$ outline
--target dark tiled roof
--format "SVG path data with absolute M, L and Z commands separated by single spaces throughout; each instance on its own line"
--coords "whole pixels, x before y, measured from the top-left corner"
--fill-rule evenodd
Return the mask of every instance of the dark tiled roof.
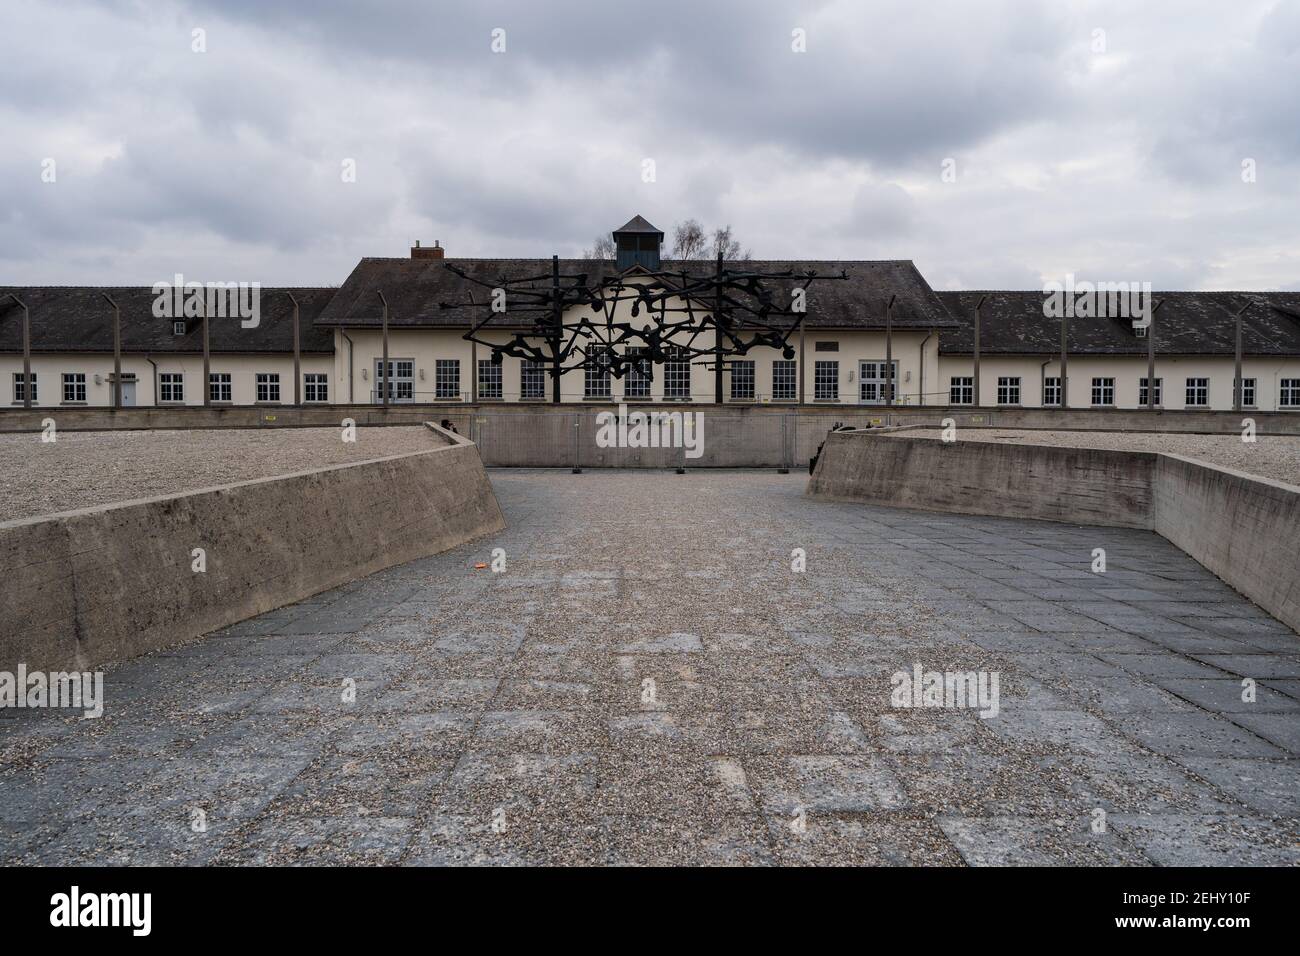
M 807 293 L 807 328 L 884 328 L 885 307 L 891 295 L 898 296 L 892 317 L 896 328 L 944 328 L 957 324 L 911 261 L 761 261 L 725 262 L 728 269 L 773 273 L 791 270 L 834 276 L 847 271 L 848 279 L 813 282 Z M 319 320 L 321 326 L 367 327 L 380 325 L 382 308 L 377 292 L 382 291 L 390 304 L 389 322 L 392 327 L 469 327 L 471 319 L 482 320 L 484 310 L 467 307 L 440 309 L 440 303 L 468 303 L 472 291 L 475 301 L 487 302 L 488 290 L 458 277 L 440 261 L 391 258 L 365 258 L 353 270 Z M 444 261 L 492 286 L 502 280 L 535 279 L 538 290 L 550 284 L 551 259 L 455 259 Z M 593 285 L 618 275 L 611 260 L 561 259 L 558 265 L 562 276 L 582 276 L 584 284 Z M 715 268 L 714 262 L 664 260 L 662 270 L 705 276 Z M 522 324 L 503 315 L 501 326 Z
M 103 287 L 0 287 L 0 352 L 22 352 L 22 311 L 8 296 L 14 294 L 29 307 L 32 352 L 111 352 L 113 348 L 113 311 L 102 295 L 107 292 L 121 308 L 122 351 L 132 353 L 202 353 L 202 320 L 188 319 L 189 331 L 184 335 L 173 335 L 172 320 L 153 316 L 154 293 L 150 287 L 113 288 Z M 333 353 L 333 331 L 315 327 L 315 321 L 336 290 L 320 288 L 260 289 L 258 327 L 243 329 L 238 318 L 213 318 L 208 325 L 211 352 L 292 353 L 292 305 L 284 291 L 290 291 L 300 303 L 300 346 L 303 353 Z
M 1255 303 L 1243 316 L 1243 353 L 1255 355 L 1300 355 L 1300 293 L 1254 292 L 1152 292 L 1153 301 L 1160 304 L 1153 320 L 1157 355 L 1234 354 L 1235 312 L 1249 301 Z M 1055 354 L 1060 352 L 1060 319 L 1044 317 L 1042 292 L 973 291 L 936 293 L 961 327 L 942 333 L 939 350 L 945 354 L 970 354 L 973 350 L 973 311 L 981 296 L 987 296 L 981 320 L 981 354 Z M 1067 326 L 1067 345 L 1071 354 L 1146 355 L 1148 341 L 1135 335 L 1129 319 L 1072 317 Z
M 619 229 L 613 230 L 614 235 L 621 233 L 651 234 L 656 235 L 662 238 L 664 235 L 663 231 L 652 225 L 640 215 L 636 215 Z

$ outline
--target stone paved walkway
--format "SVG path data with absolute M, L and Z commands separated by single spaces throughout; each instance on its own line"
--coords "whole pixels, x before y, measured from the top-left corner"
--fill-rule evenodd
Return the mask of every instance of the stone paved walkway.
M 108 672 L 106 715 L 97 721 L 15 710 L 0 717 L 0 858 L 3 862 L 204 863 L 1069 863 L 1073 864 L 1300 863 L 1300 639 L 1151 533 L 901 511 L 804 499 L 805 476 L 731 472 L 694 474 L 496 471 L 492 477 L 510 526 L 499 536 L 392 570 L 225 630 L 200 643 L 134 661 Z M 987 720 L 968 708 L 895 709 L 889 676 L 919 663 L 927 670 L 997 671 L 1001 709 Z M 473 568 L 504 548 L 506 573 Z M 1092 550 L 1106 549 L 1108 572 L 1091 574 Z M 806 549 L 807 572 L 791 573 L 792 549 Z M 1258 682 L 1255 702 L 1241 701 L 1244 677 Z M 343 702 L 345 681 L 355 682 L 356 702 Z

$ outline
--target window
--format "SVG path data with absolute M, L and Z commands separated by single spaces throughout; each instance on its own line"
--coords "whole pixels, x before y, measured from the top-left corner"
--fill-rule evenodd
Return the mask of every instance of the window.
M 1243 378 L 1241 381 L 1241 403 L 1243 407 L 1254 407 L 1256 404 L 1256 380 L 1253 378 Z M 1234 390 L 1235 388 L 1235 378 L 1234 380 Z
M 25 382 L 22 377 L 22 372 L 13 372 L 13 402 L 26 402 L 27 387 Z M 35 406 L 39 383 L 36 379 L 36 372 L 31 372 L 31 403 Z
M 1280 379 L 1280 386 L 1279 405 L 1285 407 L 1295 407 L 1300 406 L 1300 378 Z M 32 394 L 35 395 L 35 387 Z
M 232 373 L 209 373 L 209 402 L 232 403 Z
M 631 346 L 626 349 L 626 353 L 629 363 L 624 379 L 624 397 L 631 399 L 642 399 L 649 398 L 651 393 L 651 371 L 648 360 L 640 357 L 647 351 L 644 346 Z
M 63 373 L 62 377 L 63 393 L 63 403 L 83 403 L 87 401 L 86 377 L 84 373 Z
M 256 402 L 278 403 L 280 399 L 280 378 L 279 373 L 257 373 L 255 377 L 256 391 Z
M 774 401 L 794 401 L 797 396 L 797 370 L 795 360 L 773 360 L 773 388 L 772 397 Z
M 1133 333 L 1135 337 L 1144 338 L 1147 336 L 1147 326 L 1133 326 Z
M 690 395 L 691 366 L 685 350 L 680 347 L 672 347 L 667 351 L 674 357 L 664 363 L 664 399 L 688 399 Z
M 1139 406 L 1145 407 L 1149 404 L 1148 387 L 1148 378 L 1144 377 L 1139 379 Z M 1162 378 L 1156 378 L 1154 389 L 1154 404 L 1158 406 L 1162 404 Z
M 584 398 L 611 398 L 611 378 L 609 354 L 607 346 L 590 346 L 586 355 L 592 360 L 584 369 Z
M 820 360 L 815 362 L 814 369 L 814 399 L 823 401 L 838 400 L 839 396 L 839 361 L 827 360 Z
M 503 365 L 489 360 L 478 360 L 478 399 L 503 399 Z
M 868 404 L 883 403 L 887 398 L 887 372 L 888 366 L 885 361 L 861 361 L 859 365 L 859 399 L 861 403 Z M 893 368 L 892 384 L 896 394 L 898 377 L 897 360 L 891 363 Z
M 545 373 L 542 363 L 532 360 L 524 359 L 521 364 L 521 399 L 541 399 L 545 397 Z
M 1059 376 L 1057 377 L 1044 377 L 1043 382 L 1043 395 L 1042 404 L 1045 406 L 1059 406 L 1062 404 L 1061 399 L 1061 381 Z
M 413 384 L 414 372 L 414 359 L 389 359 L 386 378 L 389 401 L 414 402 Z M 383 401 L 384 370 L 383 359 L 375 361 L 375 389 L 373 393 L 376 401 Z
M 173 335 L 180 336 L 187 334 L 187 327 L 185 321 L 173 321 Z
M 328 403 L 328 375 L 324 373 L 305 373 L 304 378 L 304 403 Z
M 435 364 L 435 397 L 439 399 L 460 399 L 459 359 L 436 359 Z M 410 378 L 413 361 L 398 362 L 395 380 L 398 387 L 395 400 L 402 401 L 414 400 Z M 401 389 L 403 372 L 405 373 L 406 390 Z
M 184 403 L 184 390 L 183 373 L 159 373 L 159 402 Z
M 1208 378 L 1187 378 L 1186 383 L 1186 406 L 1191 407 L 1204 406 L 1208 405 Z
M 973 377 L 959 377 L 955 376 L 950 378 L 950 405 L 974 405 Z
M 751 400 L 755 399 L 755 363 L 751 360 L 734 360 L 731 364 L 730 391 L 730 399 L 740 401 Z
M 838 341 L 817 341 L 814 347 L 816 352 L 839 352 L 839 345 Z
M 1095 377 L 1092 381 L 1092 406 L 1113 406 L 1115 402 L 1115 379 L 1110 377 L 1103 378 Z
M 1021 377 L 999 377 L 997 387 L 997 405 L 1019 405 L 1021 396 Z

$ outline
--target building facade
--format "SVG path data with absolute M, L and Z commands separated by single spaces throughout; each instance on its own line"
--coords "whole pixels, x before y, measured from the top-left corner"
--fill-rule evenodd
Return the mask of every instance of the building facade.
M 789 341 L 794 356 L 763 347 L 726 361 L 720 386 L 708 361 L 666 361 L 647 375 L 615 376 L 581 368 L 561 375 L 560 400 L 569 404 L 612 402 L 1105 408 L 1244 409 L 1300 411 L 1300 293 L 1153 292 L 1154 315 L 1146 326 L 1127 317 L 1052 317 L 1041 292 L 935 292 L 909 260 L 728 263 L 760 273 L 796 269 L 849 277 L 810 286 L 805 319 Z M 0 287 L 0 407 L 223 405 L 347 405 L 383 403 L 386 380 L 389 403 L 552 402 L 552 379 L 545 367 L 510 356 L 494 362 L 490 342 L 504 343 L 519 329 L 506 313 L 474 342 L 465 337 L 477 318 L 465 304 L 476 290 L 446 265 L 490 285 L 497 278 L 546 277 L 551 259 L 445 259 L 445 249 L 417 245 L 407 259 L 363 258 L 339 289 L 260 289 L 256 324 L 235 316 L 204 319 L 202 307 L 179 316 L 159 314 L 159 288 Z M 557 269 L 593 284 L 631 283 L 659 262 L 660 233 L 639 217 L 614 233 L 619 252 L 616 260 L 559 260 Z M 712 269 L 714 264 L 661 261 L 664 270 Z M 576 306 L 562 316 L 566 327 L 582 319 Z

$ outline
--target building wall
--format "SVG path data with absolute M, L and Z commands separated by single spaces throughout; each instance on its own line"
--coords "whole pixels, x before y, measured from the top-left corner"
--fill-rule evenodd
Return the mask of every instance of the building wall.
M 1168 409 L 1187 409 L 1186 382 L 1188 378 L 1208 378 L 1208 408 L 1224 410 L 1233 408 L 1234 359 L 1227 357 L 1157 357 L 1155 378 L 1162 384 L 1159 406 Z M 1147 359 L 1139 356 L 1074 356 L 1068 356 L 1068 404 L 1074 408 L 1092 408 L 1092 378 L 1115 378 L 1115 408 L 1139 408 L 1139 381 L 1147 376 Z M 980 402 L 985 407 L 998 405 L 998 378 L 1019 376 L 1021 380 L 1021 407 L 1042 407 L 1042 378 L 1059 376 L 1060 358 L 987 356 L 981 358 Z M 1251 408 L 1263 411 L 1279 410 L 1280 383 L 1283 378 L 1300 378 L 1300 358 L 1243 358 L 1242 378 L 1256 380 L 1256 402 Z M 939 363 L 940 379 L 945 389 L 953 376 L 973 376 L 973 360 L 968 356 L 943 356 Z
M 462 330 L 391 330 L 390 361 L 411 361 L 411 391 L 414 402 L 473 401 L 477 361 L 490 359 L 490 348 L 464 340 Z M 884 362 L 886 338 L 881 331 L 807 331 L 789 343 L 804 362 L 803 399 L 807 404 L 860 405 L 860 362 Z M 898 365 L 897 402 L 901 406 L 948 405 L 950 378 L 974 374 L 970 356 L 939 356 L 940 333 L 908 331 L 894 333 L 893 356 Z M 375 369 L 383 348 L 379 331 L 338 331 L 334 356 L 312 355 L 302 357 L 302 374 L 327 374 L 329 404 L 360 404 L 379 401 Z M 66 371 L 86 374 L 86 405 L 112 406 L 111 354 L 34 354 L 31 367 L 38 379 L 38 408 L 64 407 L 61 377 Z M 1186 409 L 1186 378 L 1209 379 L 1209 409 L 1232 409 L 1233 360 L 1229 357 L 1157 357 L 1156 375 L 1162 382 L 1161 408 Z M 1069 407 L 1092 408 L 1091 386 L 1093 377 L 1115 378 L 1115 408 L 1139 407 L 1139 380 L 1146 376 L 1146 358 L 1141 356 L 1107 357 L 1077 355 L 1070 358 Z M 1059 358 L 986 356 L 981 361 L 981 406 L 997 406 L 999 376 L 1017 376 L 1021 379 L 1020 407 L 1042 407 L 1042 376 L 1059 374 Z M 122 372 L 136 374 L 136 405 L 156 405 L 156 373 L 183 373 L 185 405 L 202 405 L 202 355 L 154 355 L 125 355 Z M 214 353 L 210 371 L 231 373 L 233 405 L 255 405 L 257 373 L 277 373 L 280 377 L 280 404 L 293 403 L 292 356 Z M 1300 358 L 1244 358 L 1243 377 L 1256 379 L 1256 410 L 1278 410 L 1281 378 L 1300 379 Z M 770 404 L 773 396 L 773 361 L 781 356 L 776 350 L 760 347 L 745 357 L 755 362 L 755 399 L 744 404 Z M 839 369 L 839 398 L 833 401 L 818 400 L 815 389 L 815 362 L 834 361 Z M 714 375 L 703 361 L 692 364 L 690 402 L 711 403 L 714 399 Z M 15 405 L 14 373 L 22 371 L 21 355 L 0 355 L 0 405 Z M 506 357 L 502 366 L 502 402 L 521 400 L 521 360 Z M 436 390 L 438 360 L 458 360 L 459 380 L 452 396 L 439 397 Z M 586 405 L 583 373 L 570 371 L 562 380 L 562 401 Z M 650 402 L 664 402 L 664 369 L 658 366 L 651 387 Z M 626 380 L 611 379 L 611 401 L 625 400 Z M 816 342 L 837 342 L 838 351 L 816 351 Z M 731 401 L 730 371 L 724 374 L 724 400 Z M 551 400 L 550 375 L 544 378 L 542 402 Z M 505 342 L 509 335 L 496 332 L 493 340 Z
M 37 406 L 50 408 L 77 405 L 112 407 L 113 401 L 113 358 L 112 354 L 59 353 L 55 354 L 33 354 L 30 367 L 37 384 Z M 182 374 L 183 402 L 173 404 L 203 405 L 203 361 L 201 355 L 167 355 L 150 356 L 124 355 L 121 362 L 124 382 L 132 372 L 136 375 L 135 404 L 141 406 L 158 405 L 155 374 Z M 280 400 L 272 404 L 289 404 L 293 402 L 293 355 L 244 355 L 217 353 L 210 357 L 210 373 L 230 373 L 233 405 L 251 405 L 256 403 L 256 374 L 271 373 L 280 375 Z M 15 398 L 15 373 L 22 373 L 22 355 L 0 355 L 0 405 L 22 405 Z M 86 398 L 84 403 L 64 403 L 62 377 L 65 372 L 85 374 Z M 334 357 L 325 355 L 302 356 L 300 367 L 302 374 L 331 374 Z M 332 375 L 327 383 L 330 403 L 335 401 L 335 381 Z

